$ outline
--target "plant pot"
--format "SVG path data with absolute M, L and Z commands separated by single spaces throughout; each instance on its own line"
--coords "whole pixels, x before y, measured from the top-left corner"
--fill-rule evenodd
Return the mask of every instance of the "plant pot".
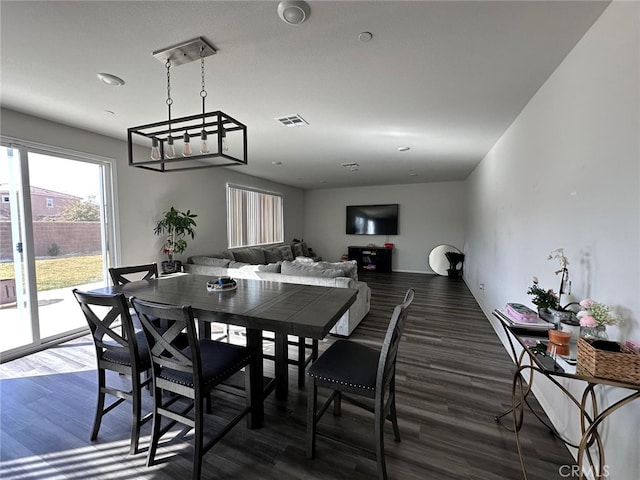
M 608 335 L 606 331 L 606 325 L 598 325 L 594 327 L 581 327 L 580 332 L 580 336 L 586 339 L 601 340 L 608 340 Z
M 181 261 L 174 260 L 176 261 L 162 261 L 161 264 L 161 270 L 163 274 L 168 274 L 180 272 L 182 271 L 182 265 Z

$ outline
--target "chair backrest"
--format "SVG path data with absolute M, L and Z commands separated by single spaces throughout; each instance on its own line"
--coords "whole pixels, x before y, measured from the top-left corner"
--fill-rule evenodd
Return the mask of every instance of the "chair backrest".
M 403 302 L 395 307 L 389 324 L 381 350 L 377 373 L 376 386 L 376 391 L 381 393 L 385 392 L 394 378 L 397 353 L 400 340 L 405 326 L 409 307 L 414 299 L 415 291 L 410 288 L 406 293 Z
M 132 296 L 130 301 L 139 318 L 148 344 L 156 386 L 159 389 L 158 379 L 161 368 L 168 368 L 184 374 L 184 385 L 192 384 L 196 394 L 200 387 L 198 379 L 202 371 L 199 347 L 192 308 L 188 306 L 169 305 L 146 301 Z M 189 348 L 182 350 L 176 345 L 176 339 L 182 332 L 186 332 Z M 162 328 L 161 323 L 166 323 L 170 326 Z
M 114 285 L 118 286 L 134 281 L 142 281 L 157 278 L 158 276 L 158 270 L 156 262 L 149 264 L 121 267 L 114 267 L 109 269 L 109 272 Z
M 100 363 L 108 350 L 110 359 L 119 357 L 130 358 L 131 366 L 136 369 L 140 362 L 140 358 L 134 328 L 126 298 L 123 294 L 95 294 L 74 289 L 73 293 L 83 312 L 91 331 L 98 361 Z

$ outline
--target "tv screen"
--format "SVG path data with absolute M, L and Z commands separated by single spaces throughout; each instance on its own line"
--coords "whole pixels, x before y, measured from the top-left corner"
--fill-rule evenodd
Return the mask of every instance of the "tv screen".
M 346 234 L 369 235 L 397 235 L 398 229 L 398 204 L 389 204 L 385 205 L 372 205 L 346 206 Z

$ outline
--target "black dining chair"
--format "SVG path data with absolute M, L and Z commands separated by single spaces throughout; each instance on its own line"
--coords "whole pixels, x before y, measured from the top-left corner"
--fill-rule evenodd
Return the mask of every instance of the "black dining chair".
M 204 439 L 205 400 L 218 385 L 248 365 L 254 357 L 254 351 L 249 348 L 208 339 L 197 339 L 193 310 L 190 306 L 165 305 L 146 301 L 133 297 L 131 303 L 138 315 L 146 337 L 151 359 L 154 390 L 153 426 L 146 466 L 154 465 L 159 439 L 177 423 L 185 424 L 185 432 L 195 428 L 192 479 L 200 479 L 202 464 L 202 456 L 221 439 L 245 416 L 251 411 L 251 400 L 252 368 L 245 376 L 245 407 L 205 444 Z M 188 346 L 180 350 L 172 343 L 182 331 L 186 332 Z M 168 320 L 169 327 L 166 331 L 159 328 L 154 318 Z M 164 399 L 162 391 L 174 394 Z M 162 427 L 162 416 L 170 420 Z M 184 408 L 184 402 L 176 402 L 187 398 L 188 406 Z
M 143 281 L 158 278 L 158 269 L 156 263 L 149 263 L 151 264 L 146 264 L 131 266 L 109 268 L 109 273 L 114 285 L 119 286 L 134 281 Z
M 143 332 L 135 332 L 125 296 L 121 294 L 95 294 L 74 289 L 73 293 L 83 312 L 91 332 L 96 354 L 98 378 L 98 397 L 95 418 L 90 439 L 95 442 L 104 416 L 125 401 L 131 401 L 132 407 L 130 454 L 138 454 L 140 427 L 151 418 L 151 412 L 142 418 L 141 409 L 143 388 L 151 383 L 151 375 L 141 379 L 151 366 L 146 340 Z M 107 370 L 131 377 L 131 391 L 113 386 L 107 385 Z M 106 395 L 118 398 L 105 408 Z
M 113 283 L 116 286 L 121 286 L 133 281 L 144 281 L 159 278 L 157 263 L 151 263 L 132 266 L 116 267 L 109 268 L 109 272 Z M 220 340 L 227 338 L 230 342 L 230 328 L 228 324 L 224 324 L 223 334 L 215 339 Z M 134 325 L 137 321 L 134 314 Z
M 316 435 L 326 437 L 340 443 L 347 443 L 335 438 L 331 438 L 317 431 L 317 423 L 333 401 L 333 414 L 338 417 L 341 413 L 341 400 L 343 399 L 374 413 L 375 437 L 375 454 L 379 479 L 385 480 L 387 476 L 384 449 L 384 424 L 387 419 L 391 421 L 396 442 L 401 442 L 397 419 L 395 401 L 395 376 L 397 352 L 409 309 L 414 297 L 414 289 L 409 289 L 406 293 L 403 302 L 395 307 L 381 349 L 377 350 L 353 341 L 337 340 L 310 367 L 308 373 L 310 380 L 308 387 L 307 432 L 307 458 L 315 458 Z M 330 388 L 332 392 L 321 408 L 317 408 L 318 387 Z M 355 395 L 373 399 L 373 406 L 350 396 Z M 362 446 L 348 445 L 366 451 Z

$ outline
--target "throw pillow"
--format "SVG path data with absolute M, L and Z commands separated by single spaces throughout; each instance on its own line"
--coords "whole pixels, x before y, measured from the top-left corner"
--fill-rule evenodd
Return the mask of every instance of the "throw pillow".
M 301 243 L 292 243 L 291 246 L 292 252 L 294 257 L 301 256 L 303 256 L 303 252 L 302 245 Z
M 302 255 L 307 257 L 311 256 L 307 245 L 306 242 L 301 242 L 302 251 Z
M 295 258 L 293 256 L 291 247 L 288 245 L 283 245 L 275 248 L 282 254 L 282 260 L 291 261 Z
M 294 261 L 300 263 L 316 263 L 312 258 L 304 256 L 297 256 Z
M 333 268 L 339 270 L 344 274 L 340 276 L 349 277 L 357 281 L 358 280 L 357 271 L 357 261 L 351 260 L 352 261 L 338 262 L 318 262 L 319 265 L 325 268 Z

